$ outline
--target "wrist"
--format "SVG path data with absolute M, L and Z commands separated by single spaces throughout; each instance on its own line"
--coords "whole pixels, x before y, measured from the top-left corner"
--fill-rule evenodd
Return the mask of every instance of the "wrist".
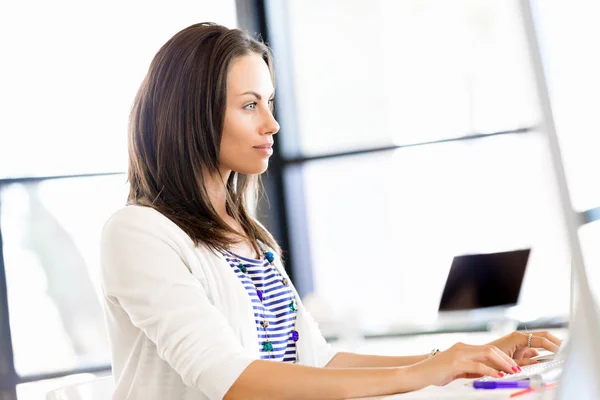
M 434 350 L 433 348 L 427 356 L 427 359 L 433 358 L 433 357 L 439 353 L 440 353 L 440 350 L 436 348 Z
M 433 357 L 432 354 L 433 350 L 432 352 L 425 354 L 420 355 L 415 357 L 416 361 L 413 364 L 413 365 L 427 360 Z
M 402 393 L 409 392 L 421 389 L 427 386 L 423 381 L 423 377 L 417 364 L 413 364 L 413 365 L 395 368 L 395 382 L 397 382 L 396 393 Z M 425 354 L 424 359 L 425 361 L 427 359 Z

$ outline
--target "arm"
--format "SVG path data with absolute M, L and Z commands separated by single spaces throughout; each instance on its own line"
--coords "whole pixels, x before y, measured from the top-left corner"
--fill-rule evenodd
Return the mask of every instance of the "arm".
M 474 378 L 486 375 L 496 377 L 516 371 L 516 363 L 494 346 L 472 346 L 459 343 L 431 358 L 406 367 L 388 368 L 317 368 L 263 361 L 256 361 L 250 364 L 232 386 L 223 399 L 228 400 L 244 400 L 280 398 L 285 399 L 339 399 L 374 396 L 406 392 L 420 389 L 430 385 L 444 385 L 457 378 Z
M 384 367 L 396 367 L 413 365 L 427 359 L 429 355 L 403 356 L 387 356 L 369 355 L 340 352 L 326 365 L 326 368 L 361 368 Z M 537 355 L 537 350 L 527 348 L 527 334 L 520 332 L 514 332 L 509 335 L 503 337 L 491 343 L 503 351 L 511 357 L 519 360 L 521 364 L 530 364 L 525 360 L 521 360 Z M 534 347 L 543 348 L 553 352 L 557 352 L 562 341 L 549 333 L 545 332 L 533 332 L 533 342 L 539 345 Z
M 181 377 L 185 384 L 202 390 L 210 399 L 220 399 L 239 376 L 256 358 L 245 351 L 224 315 L 210 301 L 203 282 L 192 274 L 180 255 L 189 244 L 173 235 L 171 222 L 165 223 L 166 219 L 152 209 L 136 208 L 115 215 L 106 224 L 102 234 L 101 251 L 102 278 L 103 290 L 108 301 L 121 307 L 128 316 L 131 323 L 156 345 L 157 355 L 168 363 Z
M 362 368 L 385 367 L 399 367 L 412 365 L 427 359 L 427 355 L 405 356 L 389 356 L 369 355 L 341 352 L 340 352 L 327 364 L 326 368 Z
M 411 376 L 411 371 L 405 368 L 379 368 L 375 369 L 361 368 L 353 369 L 319 368 L 259 360 L 252 362 L 232 386 L 225 396 L 224 400 L 280 399 L 317 399 L 321 400 L 340 399 L 375 396 L 406 392 L 421 388 L 420 383 L 415 383 Z

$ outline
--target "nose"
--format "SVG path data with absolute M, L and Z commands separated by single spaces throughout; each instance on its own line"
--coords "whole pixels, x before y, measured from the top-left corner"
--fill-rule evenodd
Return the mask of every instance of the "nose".
M 272 135 L 276 134 L 280 130 L 280 126 L 273 114 L 270 110 L 265 110 L 264 114 L 264 118 L 261 131 L 261 134 Z

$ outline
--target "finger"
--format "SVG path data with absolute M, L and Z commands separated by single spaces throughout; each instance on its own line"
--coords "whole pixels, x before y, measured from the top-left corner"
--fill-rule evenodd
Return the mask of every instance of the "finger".
M 540 348 L 550 351 L 554 353 L 558 352 L 559 348 L 559 346 L 547 339 L 542 337 L 536 336 L 532 336 L 531 339 L 531 347 Z
M 513 358 L 509 356 L 498 348 L 494 346 L 493 345 L 493 350 L 506 362 L 507 362 L 510 367 L 510 371 L 511 373 L 515 373 L 520 371 L 520 367 L 519 366 Z
M 461 376 L 480 376 L 501 377 L 505 376 L 505 373 L 479 362 L 468 360 L 464 360 L 459 366 L 459 370 L 457 375 Z
M 547 331 L 541 331 L 537 332 L 533 332 L 533 336 L 543 337 L 547 339 L 558 346 L 562 345 L 562 340 L 553 335 Z
M 516 358 L 520 358 L 524 359 L 525 358 L 531 358 L 539 355 L 539 352 L 535 349 L 530 348 L 526 348 L 522 353 L 521 357 L 513 357 Z
M 501 370 L 505 372 L 510 374 L 514 373 L 518 371 L 518 367 L 514 361 L 504 353 L 499 350 L 492 345 L 487 345 L 483 346 L 480 346 L 478 350 L 478 354 L 476 355 L 475 360 L 480 361 L 484 361 Z
M 515 362 L 520 366 L 525 366 L 530 365 L 539 364 L 539 361 L 532 360 L 529 358 L 526 358 L 522 359 L 516 359 Z
M 538 351 L 535 349 L 524 347 L 519 347 L 514 353 L 512 356 L 513 359 L 517 359 L 530 358 L 539 355 Z

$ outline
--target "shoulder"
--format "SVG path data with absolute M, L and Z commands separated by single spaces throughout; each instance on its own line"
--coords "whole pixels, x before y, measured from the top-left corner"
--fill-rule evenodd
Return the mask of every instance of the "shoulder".
M 146 271 L 151 269 L 151 264 L 160 269 L 160 265 L 174 264 L 182 260 L 186 268 L 199 276 L 203 275 L 202 271 L 214 263 L 214 252 L 203 244 L 196 245 L 190 237 L 176 224 L 160 212 L 150 207 L 134 205 L 130 205 L 117 210 L 109 217 L 102 230 L 100 241 L 100 256 L 105 274 L 116 271 L 115 275 L 123 275 L 121 270 L 136 268 L 136 263 L 143 259 L 143 266 L 138 267 Z
M 189 246 L 193 243 L 190 237 L 173 222 L 167 217 L 158 211 L 150 207 L 135 205 L 128 205 L 114 212 L 108 219 L 103 228 L 102 235 L 103 239 L 113 238 L 122 240 L 126 240 L 134 236 L 138 237 L 142 236 L 151 237 L 164 241 Z
M 171 221 L 168 218 L 153 208 L 139 205 L 127 205 L 116 211 L 110 216 L 105 225 L 105 226 L 124 224 L 151 223 L 164 224 Z

